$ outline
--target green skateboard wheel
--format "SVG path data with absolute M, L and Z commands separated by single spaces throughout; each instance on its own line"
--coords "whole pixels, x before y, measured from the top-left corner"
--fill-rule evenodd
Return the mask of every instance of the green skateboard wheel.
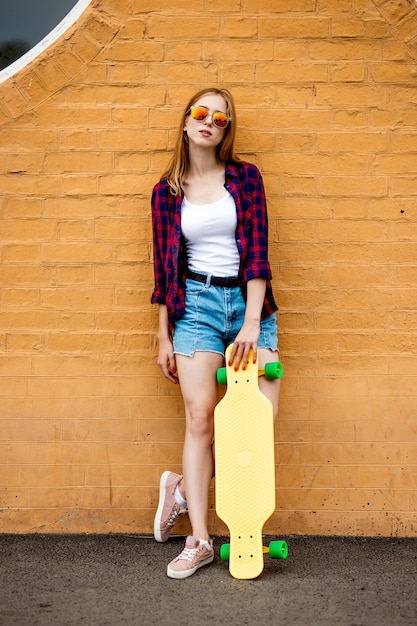
M 230 557 L 230 544 L 226 543 L 227 544 L 222 544 L 220 547 L 220 557 L 222 561 L 228 561 Z
M 271 363 L 266 363 L 264 369 L 265 373 L 265 377 L 270 380 L 277 379 L 281 379 L 283 375 L 283 371 L 282 364 L 279 362 L 275 362 Z
M 226 367 L 222 367 L 217 370 L 217 381 L 218 383 L 223 385 L 227 383 L 227 371 Z
M 285 560 L 288 555 L 288 546 L 286 541 L 272 541 L 269 545 L 269 553 L 271 558 L 275 558 Z

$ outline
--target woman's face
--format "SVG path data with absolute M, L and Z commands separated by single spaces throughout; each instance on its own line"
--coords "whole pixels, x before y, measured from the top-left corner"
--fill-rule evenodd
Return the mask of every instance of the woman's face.
M 192 108 L 199 106 L 206 107 L 209 111 L 209 115 L 202 121 L 194 120 L 190 113 L 186 118 L 184 128 L 188 136 L 189 141 L 200 147 L 215 148 L 223 139 L 226 129 L 215 125 L 212 116 L 214 112 L 220 112 L 227 115 L 227 107 L 226 102 L 222 96 L 218 94 L 206 94 L 196 101 Z

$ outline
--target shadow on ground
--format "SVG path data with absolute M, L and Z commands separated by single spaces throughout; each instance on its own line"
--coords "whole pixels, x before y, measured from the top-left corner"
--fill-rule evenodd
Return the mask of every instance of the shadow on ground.
M 287 626 L 398 626 L 417 625 L 417 539 L 385 538 L 287 537 L 290 553 L 286 561 L 266 559 L 264 573 L 257 580 L 239 581 L 230 577 L 227 565 L 220 560 L 218 551 L 225 538 L 215 538 L 216 561 L 182 582 L 166 578 L 166 564 L 182 550 L 184 539 L 174 536 L 165 544 L 156 544 L 152 538 L 129 535 L 0 535 L 0 625 L 5 626 L 133 626 L 145 624 L 166 626 L 210 624 L 233 626 L 280 624 Z

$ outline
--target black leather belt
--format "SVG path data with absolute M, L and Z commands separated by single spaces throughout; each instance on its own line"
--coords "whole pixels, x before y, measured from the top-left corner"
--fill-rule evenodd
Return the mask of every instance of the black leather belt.
M 189 270 L 187 273 L 187 277 L 198 282 L 204 283 L 208 283 L 210 285 L 220 287 L 229 287 L 231 288 L 240 286 L 239 279 L 236 277 L 221 277 L 209 276 L 205 274 L 199 273 Z

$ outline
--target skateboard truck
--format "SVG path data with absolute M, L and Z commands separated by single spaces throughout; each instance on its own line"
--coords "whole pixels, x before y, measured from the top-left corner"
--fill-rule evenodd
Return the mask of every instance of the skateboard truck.
M 283 368 L 281 362 L 277 361 L 278 362 L 265 363 L 264 369 L 258 368 L 258 377 L 265 376 L 269 380 L 277 379 L 281 379 L 283 375 Z M 217 382 L 222 385 L 227 383 L 227 367 L 222 367 L 217 370 Z

